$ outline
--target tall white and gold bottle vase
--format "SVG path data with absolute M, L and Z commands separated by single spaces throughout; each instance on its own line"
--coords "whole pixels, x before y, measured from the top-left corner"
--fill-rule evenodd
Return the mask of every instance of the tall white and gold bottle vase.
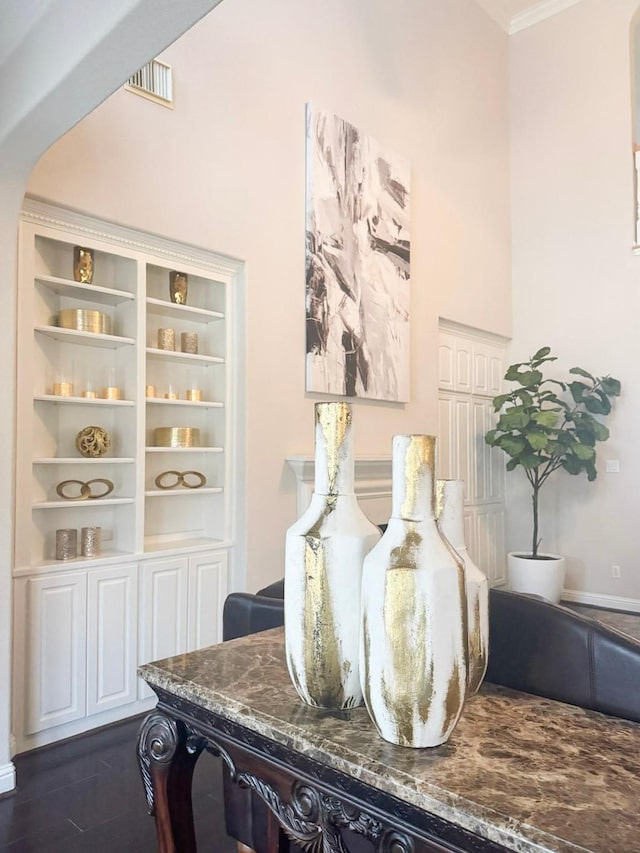
M 459 480 L 438 480 L 436 505 L 440 530 L 464 563 L 467 601 L 468 633 L 468 694 L 472 695 L 477 692 L 484 678 L 487 669 L 489 648 L 489 587 L 487 577 L 473 561 L 466 547 L 464 524 L 464 482 Z
M 435 436 L 400 435 L 393 438 L 393 510 L 385 534 L 364 560 L 362 606 L 361 679 L 367 708 L 381 736 L 392 743 L 409 747 L 435 747 L 447 741 L 456 724 L 464 704 L 467 680 L 466 629 L 466 605 L 462 562 L 457 562 L 436 523 L 434 505 Z
M 284 604 L 286 660 L 291 679 L 300 697 L 309 705 L 331 709 L 352 708 L 362 703 L 359 670 L 360 601 L 363 558 L 380 537 L 380 530 L 367 519 L 358 504 L 354 489 L 354 466 L 351 407 L 346 402 L 316 403 L 315 410 L 315 487 L 310 506 L 298 521 L 287 530 L 285 556 L 285 593 Z

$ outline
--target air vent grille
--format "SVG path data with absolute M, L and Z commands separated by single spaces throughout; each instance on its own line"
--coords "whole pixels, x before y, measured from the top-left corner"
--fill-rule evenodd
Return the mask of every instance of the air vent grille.
M 173 90 L 172 67 L 155 59 L 144 66 L 129 78 L 124 88 L 129 91 L 147 98 L 165 106 L 173 107 Z

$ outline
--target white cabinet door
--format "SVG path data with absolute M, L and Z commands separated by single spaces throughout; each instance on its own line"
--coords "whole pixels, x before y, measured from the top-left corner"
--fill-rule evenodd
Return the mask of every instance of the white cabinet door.
M 27 651 L 25 663 L 27 675 L 27 702 L 26 727 L 27 733 L 33 733 L 84 717 L 86 705 L 86 615 L 87 577 L 85 573 L 66 573 L 29 579 L 27 591 Z
M 191 651 L 218 643 L 222 641 L 222 610 L 228 587 L 228 556 L 226 551 L 214 551 L 189 557 L 189 596 L 188 619 L 188 649 Z
M 137 564 L 129 564 L 99 571 L 88 572 L 87 673 L 87 713 L 90 715 L 132 702 L 137 698 L 136 682 L 137 618 Z
M 140 640 L 139 663 L 145 663 L 173 656 L 187 651 L 188 566 L 188 560 L 185 556 L 177 558 L 143 562 L 140 567 L 140 585 L 139 630 Z M 152 696 L 153 692 L 143 681 L 138 680 L 139 688 L 138 695 L 141 700 Z
M 140 610 L 141 646 L 139 659 L 141 664 L 183 653 L 187 651 L 187 622 L 188 560 L 185 556 L 141 563 L 141 593 Z

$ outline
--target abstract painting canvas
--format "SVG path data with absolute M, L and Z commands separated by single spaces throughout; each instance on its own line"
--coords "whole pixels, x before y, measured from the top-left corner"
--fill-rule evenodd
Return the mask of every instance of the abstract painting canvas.
M 307 105 L 306 319 L 306 391 L 399 402 L 409 401 L 410 232 L 409 227 L 410 172 L 408 162 L 385 151 L 379 143 L 339 117 Z

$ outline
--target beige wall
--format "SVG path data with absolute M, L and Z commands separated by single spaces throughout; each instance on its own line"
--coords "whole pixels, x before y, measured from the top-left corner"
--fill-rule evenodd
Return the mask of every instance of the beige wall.
M 632 254 L 634 231 L 630 41 L 630 23 L 639 0 L 583 0 L 562 13 L 511 37 L 511 109 L 512 113 L 514 358 L 519 360 L 543 345 L 551 345 L 565 369 L 577 364 L 597 374 L 610 373 L 623 381 L 623 396 L 616 404 L 615 416 L 608 420 L 612 438 L 600 447 L 599 475 L 595 484 L 558 472 L 556 482 L 544 499 L 548 522 L 543 530 L 543 547 L 558 550 L 569 557 L 569 588 L 640 599 L 637 528 L 640 455 L 637 432 L 640 421 L 640 384 L 638 368 L 640 357 L 640 257 Z M 531 536 L 520 520 L 524 504 L 518 500 L 510 506 L 510 547 L 521 547 Z M 605 474 L 605 459 L 620 460 L 620 474 Z M 516 474 L 508 476 L 512 497 L 521 492 Z M 611 564 L 621 565 L 622 579 L 611 579 Z
M 506 335 L 511 332 L 508 98 L 508 37 L 470 0 L 326 0 L 321 5 L 307 0 L 227 0 L 163 54 L 174 67 L 176 106 L 171 112 L 120 90 L 49 150 L 33 173 L 29 193 L 112 220 L 238 257 L 247 261 L 248 289 L 247 346 L 248 559 L 247 588 L 252 589 L 281 575 L 284 531 L 295 518 L 295 482 L 284 461 L 287 455 L 312 452 L 314 398 L 304 391 L 304 104 L 309 100 L 342 116 L 412 161 L 412 401 L 408 406 L 360 402 L 355 411 L 358 454 L 386 454 L 393 432 L 437 430 L 435 354 L 438 315 Z

